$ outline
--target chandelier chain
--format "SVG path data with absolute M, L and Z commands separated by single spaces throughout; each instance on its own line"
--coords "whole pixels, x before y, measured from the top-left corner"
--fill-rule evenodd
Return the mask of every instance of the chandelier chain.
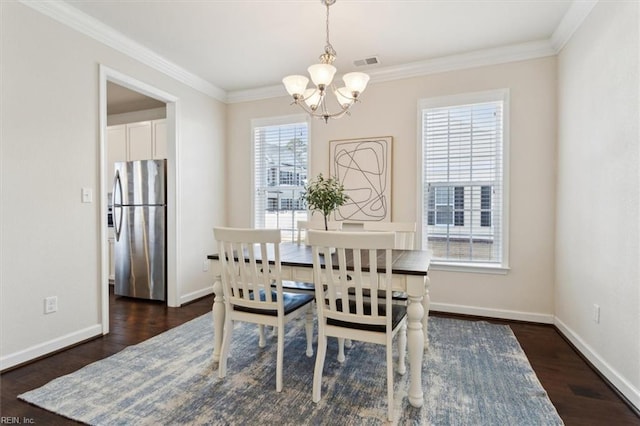
M 324 63 L 332 64 L 334 61 L 337 54 L 330 42 L 330 36 L 329 15 L 329 11 L 330 5 L 334 3 L 330 1 L 324 1 L 326 8 L 326 43 L 324 53 L 320 57 L 321 61 Z

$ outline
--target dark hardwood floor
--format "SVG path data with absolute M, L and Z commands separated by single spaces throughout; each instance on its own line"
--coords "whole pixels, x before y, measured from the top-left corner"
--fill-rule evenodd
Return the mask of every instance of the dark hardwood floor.
M 10 422 L 4 417 L 19 418 L 22 424 L 58 425 L 77 424 L 72 421 L 18 400 L 17 395 L 45 384 L 54 378 L 67 374 L 95 361 L 110 356 L 126 347 L 140 342 L 210 311 L 213 298 L 209 296 L 179 308 L 169 308 L 160 303 L 112 297 L 110 307 L 111 331 L 109 335 L 92 340 L 4 373 L 0 377 L 1 397 L 0 414 L 3 423 Z M 552 326 L 488 319 L 484 319 L 491 322 L 507 324 L 512 328 L 543 386 L 566 425 L 640 425 L 640 418 L 589 366 Z M 471 319 L 478 319 L 436 313 L 432 315 Z

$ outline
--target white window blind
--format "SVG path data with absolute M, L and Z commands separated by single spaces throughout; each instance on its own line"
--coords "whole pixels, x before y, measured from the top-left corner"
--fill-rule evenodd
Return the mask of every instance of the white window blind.
M 253 126 L 254 152 L 254 224 L 255 228 L 281 229 L 283 241 L 295 241 L 297 220 L 307 220 L 307 212 L 300 198 L 307 178 L 308 162 L 308 123 L 304 122 Z
M 423 202 L 422 211 L 422 247 L 432 250 L 434 262 L 469 264 L 490 264 L 487 266 L 506 266 L 505 189 L 504 157 L 505 103 L 505 92 L 499 91 L 480 102 L 464 102 L 466 98 L 458 96 L 446 102 L 441 98 L 436 102 L 424 101 L 421 105 L 422 131 Z

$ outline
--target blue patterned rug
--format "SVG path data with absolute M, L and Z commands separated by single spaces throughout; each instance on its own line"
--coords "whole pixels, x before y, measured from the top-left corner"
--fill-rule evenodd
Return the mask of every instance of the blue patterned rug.
M 314 360 L 305 356 L 305 335 L 302 321 L 287 326 L 284 360 L 284 390 L 280 393 L 275 393 L 275 338 L 271 336 L 266 348 L 257 347 L 257 326 L 238 324 L 234 336 L 226 380 L 217 378 L 217 365 L 211 362 L 213 336 L 211 315 L 207 314 L 153 338 L 19 396 L 22 400 L 69 418 L 93 425 L 363 425 L 385 424 L 387 411 L 385 358 L 383 346 L 355 342 L 346 352 L 346 363 L 340 364 L 336 361 L 337 345 L 335 339 L 330 339 L 324 371 L 322 401 L 315 405 L 311 400 Z M 431 317 L 429 325 L 430 349 L 425 355 L 423 369 L 424 407 L 411 407 L 406 397 L 409 375 L 395 375 L 395 418 L 398 425 L 559 425 L 563 424 L 509 327 L 486 323 Z

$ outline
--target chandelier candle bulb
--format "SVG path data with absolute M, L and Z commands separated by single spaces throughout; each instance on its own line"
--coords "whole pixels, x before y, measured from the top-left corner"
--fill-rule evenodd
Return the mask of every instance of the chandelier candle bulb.
M 319 87 L 324 85 L 325 86 L 330 85 L 336 72 L 336 68 L 332 65 L 320 63 L 308 67 L 308 71 L 314 84 Z
M 301 95 L 304 93 L 307 86 L 309 80 L 307 77 L 299 75 L 292 75 L 286 77 L 282 80 L 290 96 Z
M 343 79 L 348 90 L 355 95 L 356 94 L 362 93 L 365 89 L 369 80 L 369 76 L 367 74 L 359 72 L 352 72 L 344 75 Z
M 304 95 L 305 103 L 310 107 L 312 111 L 315 111 L 320 103 L 321 97 L 320 91 L 316 89 L 307 89 L 304 93 Z
M 352 98 L 346 95 L 343 95 L 343 93 L 349 93 L 349 91 L 346 87 L 342 87 L 334 91 L 336 98 L 343 109 L 346 109 L 350 107 L 350 106 L 353 102 Z

